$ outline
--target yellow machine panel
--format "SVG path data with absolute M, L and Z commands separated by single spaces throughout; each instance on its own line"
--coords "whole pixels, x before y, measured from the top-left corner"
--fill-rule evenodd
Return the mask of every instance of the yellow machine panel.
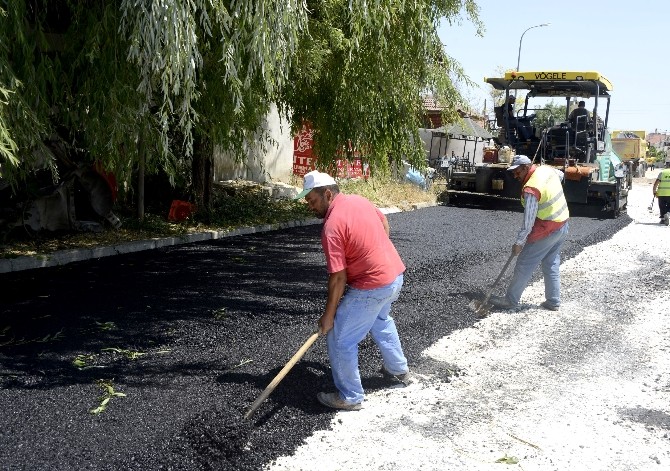
M 505 79 L 508 80 L 518 79 L 516 80 L 535 81 L 595 81 L 599 82 L 609 90 L 613 90 L 611 82 L 598 72 L 592 71 L 510 71 L 505 74 Z
M 579 96 L 587 98 L 594 96 L 608 96 L 613 89 L 612 83 L 599 72 L 590 71 L 511 71 L 505 73 L 504 77 L 494 78 L 485 78 L 485 82 L 489 83 L 497 90 L 509 89 L 514 90 L 530 90 L 531 95 L 548 97 L 559 96 Z

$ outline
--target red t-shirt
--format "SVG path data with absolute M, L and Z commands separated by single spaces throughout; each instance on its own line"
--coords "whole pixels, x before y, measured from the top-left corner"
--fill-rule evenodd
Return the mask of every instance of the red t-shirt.
M 390 284 L 405 270 L 405 266 L 393 244 L 387 235 L 382 222 L 385 217 L 372 203 L 365 198 L 357 195 L 347 195 L 340 193 L 335 196 L 326 214 L 321 238 L 326 259 L 328 274 L 347 269 L 347 284 L 358 289 L 374 289 Z

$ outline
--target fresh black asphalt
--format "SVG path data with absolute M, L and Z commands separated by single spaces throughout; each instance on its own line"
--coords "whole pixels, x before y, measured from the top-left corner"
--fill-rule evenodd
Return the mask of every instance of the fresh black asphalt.
M 247 422 L 241 419 L 256 398 L 315 329 L 325 303 L 327 277 L 319 240 L 320 224 L 141 252 L 62 266 L 0 275 L 1 296 L 0 333 L 0 468 L 9 470 L 258 469 L 280 455 L 289 454 L 316 430 L 327 429 L 334 414 L 316 403 L 316 392 L 333 390 L 324 340 L 320 338 Z M 392 238 L 407 267 L 403 292 L 392 310 L 412 369 L 448 381 L 459 365 L 442 365 L 422 361 L 420 353 L 439 338 L 478 321 L 467 305 L 494 280 L 507 259 L 522 213 L 439 206 L 389 215 Z M 583 247 L 606 239 L 631 221 L 626 215 L 617 219 L 573 218 L 563 258 L 575 256 Z M 360 345 L 360 368 L 367 391 L 393 386 L 378 372 L 381 362 L 377 349 L 369 338 Z M 104 412 L 90 413 L 109 396 Z

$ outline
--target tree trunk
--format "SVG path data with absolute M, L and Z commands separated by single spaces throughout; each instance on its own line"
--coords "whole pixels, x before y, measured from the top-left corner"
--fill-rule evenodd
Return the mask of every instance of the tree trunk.
M 145 175 L 146 153 L 146 148 L 141 137 L 140 137 L 138 145 L 139 145 L 139 160 L 137 182 L 137 216 L 140 221 L 143 221 L 145 216 Z
M 209 140 L 205 139 L 199 139 L 194 149 L 192 164 L 193 186 L 196 205 L 206 211 L 211 210 L 212 200 L 213 166 L 213 154 Z

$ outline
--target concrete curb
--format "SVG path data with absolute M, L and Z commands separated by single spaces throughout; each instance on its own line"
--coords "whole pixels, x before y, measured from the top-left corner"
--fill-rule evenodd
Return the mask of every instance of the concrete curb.
M 137 241 L 132 241 L 105 247 L 101 247 L 63 250 L 44 255 L 25 256 L 9 259 L 0 259 L 0 273 L 6 273 L 41 268 L 60 266 L 71 263 L 136 252 L 190 243 L 199 242 L 237 236 L 271 231 L 294 227 L 320 224 L 323 220 L 316 218 L 292 221 L 281 223 L 239 228 L 229 231 L 210 231 L 188 234 L 183 236 L 153 239 Z M 392 207 L 379 209 L 385 214 L 403 212 L 400 208 Z M 420 203 L 411 205 L 413 210 L 437 205 L 437 203 Z
M 322 219 L 312 218 L 305 220 L 290 221 L 282 223 L 240 228 L 229 231 L 210 231 L 188 234 L 177 237 L 159 238 L 137 241 L 132 241 L 105 247 L 101 247 L 63 250 L 44 255 L 24 256 L 11 259 L 0 259 L 0 273 L 4 273 L 48 267 L 60 266 L 76 262 L 154 249 L 164 247 L 224 238 L 276 230 L 300 226 L 312 225 L 321 223 Z

